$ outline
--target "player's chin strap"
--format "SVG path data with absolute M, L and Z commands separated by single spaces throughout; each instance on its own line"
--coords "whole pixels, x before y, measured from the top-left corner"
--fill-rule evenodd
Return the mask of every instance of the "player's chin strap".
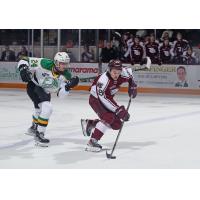
M 108 159 L 115 159 L 116 157 L 117 156 L 113 156 L 113 153 L 117 144 L 118 140 L 120 135 L 125 121 L 123 121 L 121 127 L 119 131 L 116 139 L 111 152 L 110 155 L 106 150 L 106 155 Z M 129 101 L 127 107 L 127 111 L 128 111 L 132 100 L 131 96 L 129 99 Z

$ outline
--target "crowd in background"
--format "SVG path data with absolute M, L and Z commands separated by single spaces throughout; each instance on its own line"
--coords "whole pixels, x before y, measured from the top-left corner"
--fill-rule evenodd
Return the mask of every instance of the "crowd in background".
M 16 53 L 15 51 L 11 50 L 9 46 L 7 45 L 6 44 L 4 51 L 2 51 L 1 58 L 0 60 L 3 61 L 19 61 L 22 57 L 27 56 L 31 56 L 31 53 L 27 51 L 26 47 L 24 46 L 22 46 L 20 51 Z
M 152 63 L 160 65 L 163 64 L 198 64 L 199 62 L 198 57 L 193 50 L 192 46 L 190 44 L 187 40 L 183 38 L 180 32 L 177 33 L 175 38 L 173 39 L 171 31 L 164 31 L 160 39 L 156 40 L 154 33 L 144 36 L 142 32 L 137 35 L 134 35 L 129 32 L 122 34 L 118 32 L 114 33 L 111 42 L 104 41 L 104 46 L 101 52 L 101 62 L 107 62 L 111 59 L 119 58 L 122 61 L 126 63 L 140 64 L 143 58 L 147 56 L 151 58 Z
M 89 42 L 84 44 L 81 53 L 81 62 L 96 62 L 94 61 L 108 62 L 112 59 L 120 59 L 123 63 L 140 64 L 143 58 L 147 56 L 151 58 L 152 63 L 160 65 L 165 64 L 184 64 L 188 65 L 199 64 L 199 56 L 193 51 L 192 44 L 192 40 L 187 40 L 183 37 L 182 32 L 177 32 L 175 33 L 171 30 L 166 30 L 161 33 L 156 35 L 155 32 L 147 32 L 147 30 L 134 30 L 129 32 L 125 32 L 116 30 L 112 30 L 112 33 L 109 39 L 108 38 L 104 39 L 100 38 L 98 45 L 100 51 L 94 51 L 94 45 L 93 47 L 89 45 Z M 1 52 L 0 61 L 18 61 L 21 57 L 26 56 L 31 56 L 31 53 L 27 51 L 26 47 L 22 46 L 20 52 L 15 52 L 6 45 L 4 50 Z M 69 49 L 74 47 L 72 43 L 70 46 L 66 43 L 67 52 L 71 53 L 70 55 L 72 58 L 74 57 Z M 99 60 L 96 54 L 96 52 L 99 52 Z M 76 61 L 75 58 L 71 60 Z M 187 36 L 189 34 L 184 34 Z M 89 38 L 86 40 L 89 41 Z

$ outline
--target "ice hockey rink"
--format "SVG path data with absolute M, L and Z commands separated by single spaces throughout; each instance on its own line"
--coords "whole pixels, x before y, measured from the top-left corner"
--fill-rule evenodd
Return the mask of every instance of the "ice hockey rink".
M 90 168 L 95 169 L 105 169 L 109 168 L 126 169 L 175 169 L 179 168 L 186 169 L 200 168 L 200 134 L 199 130 L 200 124 L 200 105 L 199 96 L 140 94 L 132 102 L 130 108 L 131 120 L 125 123 L 116 148 L 114 154 L 118 158 L 111 160 L 107 160 L 105 151 L 97 153 L 87 152 L 84 150 L 89 138 L 84 137 L 81 130 L 80 121 L 81 118 L 94 118 L 97 116 L 90 107 L 88 103 L 89 92 L 71 92 L 67 99 L 62 100 L 53 95 L 52 102 L 54 110 L 49 122 L 46 135 L 51 141 L 49 147 L 39 147 L 34 145 L 33 138 L 24 134 L 31 124 L 32 118 L 32 110 L 33 106 L 26 93 L 25 90 L 11 90 L 0 89 L 0 168 L 27 168 L 31 169 L 46 168 L 57 169 L 61 168 L 80 169 Z M 112 148 L 118 131 L 109 130 L 101 140 L 101 144 L 105 147 Z M 128 101 L 128 95 L 124 93 L 116 95 L 116 99 L 120 104 L 127 105 Z

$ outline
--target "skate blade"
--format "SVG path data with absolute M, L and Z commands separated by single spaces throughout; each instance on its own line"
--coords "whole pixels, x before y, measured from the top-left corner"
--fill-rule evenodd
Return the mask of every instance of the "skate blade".
M 41 143 L 36 141 L 35 144 L 35 146 L 44 147 L 48 147 L 48 144 L 44 143 Z
M 96 152 L 96 153 L 105 151 L 110 150 L 110 148 L 104 147 L 102 149 L 93 147 L 87 147 L 86 146 L 85 151 L 92 152 Z
M 97 148 L 99 149 L 95 148 L 90 148 L 86 147 L 85 150 L 85 151 L 89 152 L 93 152 L 97 153 L 102 151 L 102 149 Z

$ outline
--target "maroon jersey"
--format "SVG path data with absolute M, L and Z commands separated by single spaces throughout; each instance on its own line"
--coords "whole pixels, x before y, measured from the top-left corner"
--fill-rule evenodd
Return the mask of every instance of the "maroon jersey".
M 109 73 L 110 72 L 106 72 L 101 75 L 98 76 L 94 81 L 91 87 L 90 93 L 101 102 L 104 106 L 104 107 L 110 111 L 115 112 L 116 110 L 119 106 L 115 100 L 114 99 L 115 94 L 117 93 L 122 83 L 128 82 L 131 83 L 133 79 L 132 72 L 131 68 L 127 68 L 123 67 L 122 72 L 118 79 L 116 81 L 112 79 Z
M 159 58 L 159 49 L 158 51 L 159 44 L 156 42 L 148 42 L 145 46 L 146 52 L 146 56 L 150 57 L 151 60 L 153 64 L 158 64 L 160 63 Z
M 150 57 L 153 61 L 157 56 L 158 58 L 158 52 L 159 54 L 158 47 L 160 45 L 156 42 L 150 43 L 150 42 L 145 45 L 146 52 L 146 56 Z
M 184 54 L 184 56 L 183 60 L 184 64 L 190 64 L 188 65 L 196 64 L 196 58 L 194 52 L 192 54 L 188 54 L 188 52 L 184 52 L 183 56 Z
M 130 59 L 134 61 L 134 63 L 140 63 L 143 57 L 144 51 L 143 52 L 143 47 L 141 45 L 133 44 L 135 45 L 131 46 Z
M 171 58 L 171 45 L 168 45 L 162 44 L 160 48 L 160 58 L 163 63 L 169 63 Z
M 183 55 L 183 52 L 186 51 L 186 50 L 188 46 L 188 42 L 185 40 L 179 40 L 181 41 L 176 40 L 174 43 L 173 54 L 174 52 L 175 56 L 179 56 Z

